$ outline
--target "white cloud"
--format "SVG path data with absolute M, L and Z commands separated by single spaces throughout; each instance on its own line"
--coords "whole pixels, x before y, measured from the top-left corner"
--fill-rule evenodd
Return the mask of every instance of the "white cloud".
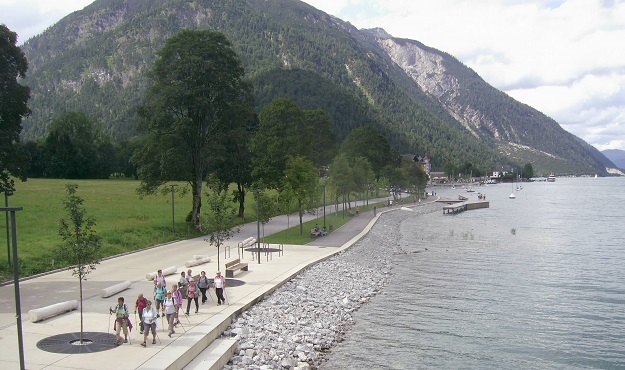
M 40 33 L 70 13 L 74 11 L 82 9 L 95 0 L 64 0 L 60 1 L 54 0 L 0 0 L 0 13 L 3 19 L 0 22 L 5 24 L 8 28 L 17 33 L 19 38 L 18 42 L 21 44 L 30 38 Z

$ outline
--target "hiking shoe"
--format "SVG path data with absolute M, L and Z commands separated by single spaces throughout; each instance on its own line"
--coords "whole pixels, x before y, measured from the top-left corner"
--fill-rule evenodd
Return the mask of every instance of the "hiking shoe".
M 144 332 L 142 331 L 140 331 L 140 334 L 144 334 Z
M 145 341 L 141 343 L 141 346 L 146 347 L 146 342 Z
M 198 314 L 198 310 L 197 311 L 196 309 L 195 314 Z
M 160 318 L 160 314 L 157 314 L 157 318 Z
M 156 339 L 153 339 L 153 340 L 152 344 L 156 344 Z
M 168 338 L 169 336 L 171 339 L 172 332 L 169 332 L 168 334 Z
M 118 346 L 122 344 L 122 342 L 120 341 L 115 341 L 114 344 L 116 346 Z
M 188 316 L 189 314 L 189 312 L 185 312 L 185 315 Z
M 128 340 L 126 339 L 125 338 L 124 343 L 128 343 Z

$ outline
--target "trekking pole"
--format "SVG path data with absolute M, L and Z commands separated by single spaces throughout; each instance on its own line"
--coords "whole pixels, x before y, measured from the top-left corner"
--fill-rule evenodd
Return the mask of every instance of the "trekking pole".
M 107 334 L 110 334 L 110 330 L 111 316 L 111 307 L 109 307 L 109 316 L 108 325 Z
M 211 294 L 210 293 L 210 288 L 207 289 L 208 294 L 211 299 L 211 300 L 214 304 L 214 300 Z
M 155 331 L 157 339 L 158 339 L 160 345 L 161 343 L 162 345 L 162 343 L 159 336 L 158 335 L 157 331 Z

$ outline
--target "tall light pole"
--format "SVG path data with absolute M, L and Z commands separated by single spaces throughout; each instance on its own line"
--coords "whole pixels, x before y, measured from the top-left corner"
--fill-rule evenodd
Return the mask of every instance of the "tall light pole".
M 18 260 L 17 251 L 17 244 L 16 211 L 21 211 L 24 207 L 0 207 L 0 211 L 3 211 L 7 213 L 11 212 L 11 222 L 12 228 L 11 232 L 12 236 L 13 258 L 14 286 L 15 295 L 16 315 L 17 327 L 18 341 L 20 365 L 20 369 L 25 370 L 24 354 L 22 328 L 21 307 L 20 299 L 19 282 Z M 7 235 L 9 232 L 8 227 L 7 229 Z
M 171 184 L 168 186 L 171 186 L 172 205 L 172 233 L 175 233 L 175 214 L 174 199 L 174 195 L 175 191 L 174 190 L 177 185 L 175 184 Z
M 260 264 L 260 253 L 261 249 L 260 240 L 260 196 L 261 190 L 257 189 L 252 192 L 256 193 L 257 207 L 257 242 L 258 264 Z
M 323 196 L 323 202 L 324 206 L 323 211 L 323 227 L 324 233 L 326 230 L 326 186 L 324 183 L 323 187 L 324 191 Z
M 11 267 L 11 246 L 9 230 L 9 213 L 7 212 L 5 213 L 6 219 L 7 240 L 7 252 L 8 266 Z M 5 207 L 9 208 L 8 199 L 8 193 L 5 189 L 4 196 L 5 194 Z

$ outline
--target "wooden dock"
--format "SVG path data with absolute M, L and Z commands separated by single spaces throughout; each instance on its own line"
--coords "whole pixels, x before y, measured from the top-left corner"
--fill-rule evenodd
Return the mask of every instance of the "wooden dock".
M 455 202 L 448 204 L 443 207 L 443 214 L 454 214 L 468 210 L 471 210 L 485 208 L 489 208 L 489 201 L 465 201 L 463 202 Z

